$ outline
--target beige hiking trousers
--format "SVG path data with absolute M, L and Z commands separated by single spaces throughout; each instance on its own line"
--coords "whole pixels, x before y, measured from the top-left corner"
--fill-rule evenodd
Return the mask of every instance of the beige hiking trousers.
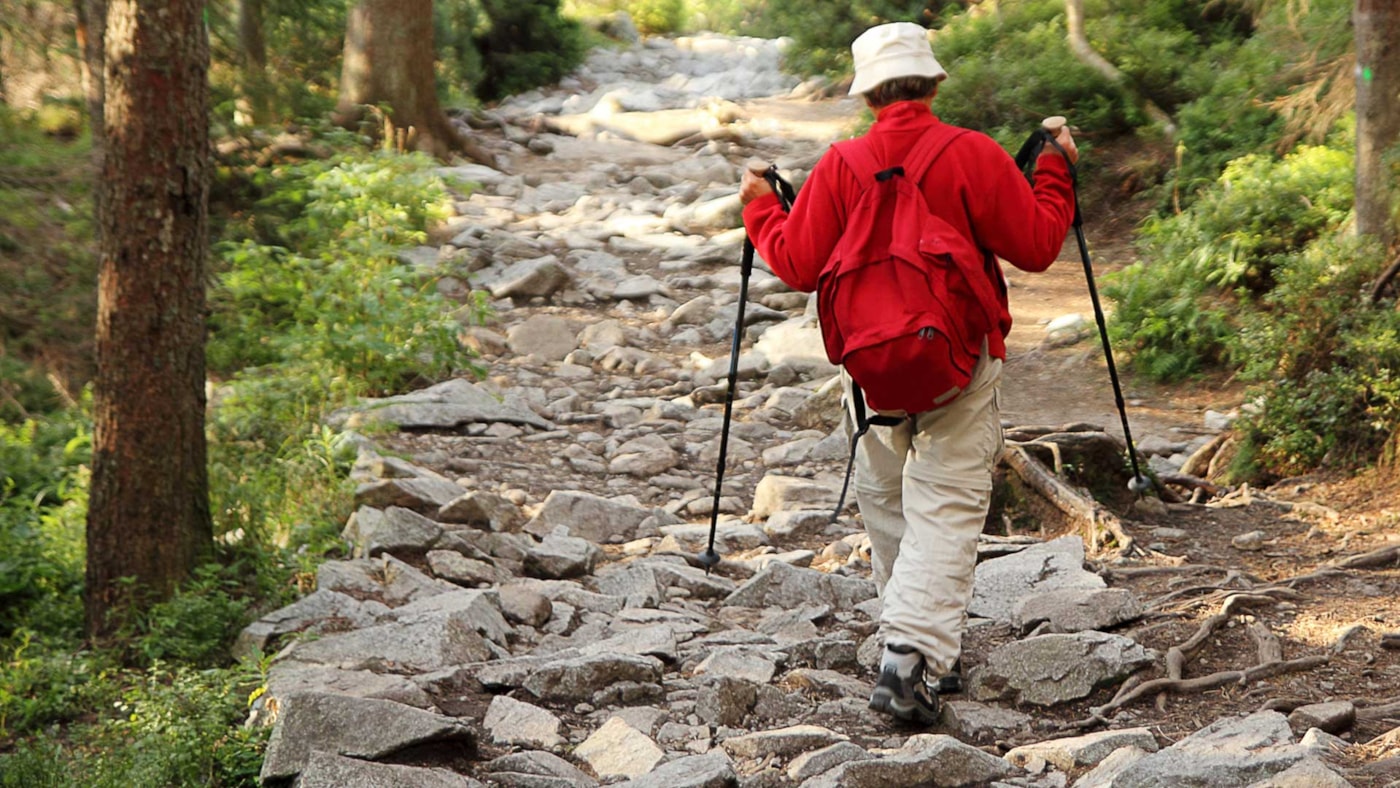
M 931 676 L 947 674 L 958 656 L 972 590 L 977 544 L 990 504 L 993 469 L 1004 447 L 997 396 L 1003 361 L 988 356 L 985 347 L 967 389 L 953 403 L 892 427 L 873 426 L 858 443 L 854 484 L 857 503 L 871 541 L 873 574 L 882 598 L 880 632 L 883 643 L 913 646 L 924 656 Z M 853 415 L 846 413 L 848 429 L 853 432 Z

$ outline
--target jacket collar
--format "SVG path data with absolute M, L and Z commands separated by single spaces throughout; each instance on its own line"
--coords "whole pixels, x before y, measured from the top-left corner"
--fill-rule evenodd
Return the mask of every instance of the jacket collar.
M 930 106 L 923 101 L 913 100 L 892 103 L 878 111 L 874 128 L 884 132 L 923 127 L 938 122 L 937 116 L 933 114 Z

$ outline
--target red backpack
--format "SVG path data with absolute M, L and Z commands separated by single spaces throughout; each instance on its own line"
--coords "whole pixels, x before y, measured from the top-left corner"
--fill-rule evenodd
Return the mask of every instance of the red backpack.
M 864 142 L 857 140 L 836 144 L 835 149 L 865 186 L 834 251 L 819 276 L 817 309 L 826 352 L 831 363 L 842 365 L 855 383 L 858 414 L 864 421 L 861 390 L 871 409 L 916 414 L 950 404 L 968 385 L 985 337 L 999 325 L 1000 303 L 985 255 L 952 225 L 930 212 L 919 183 L 948 144 L 967 130 L 939 124 L 926 131 L 912 147 L 903 166 L 881 167 Z

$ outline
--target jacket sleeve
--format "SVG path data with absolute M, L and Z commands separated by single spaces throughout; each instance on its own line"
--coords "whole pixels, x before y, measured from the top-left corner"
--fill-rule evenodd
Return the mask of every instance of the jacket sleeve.
M 1067 164 L 1059 153 L 1045 153 L 1037 161 L 1034 189 L 1029 185 L 1011 157 L 988 139 L 994 149 L 982 159 L 987 163 L 979 179 L 986 191 L 982 198 L 970 201 L 969 214 L 975 235 L 983 247 L 1020 269 L 1035 272 L 1046 270 L 1058 256 L 1074 216 L 1074 198 Z
M 844 228 L 846 212 L 841 196 L 843 189 L 854 188 L 855 178 L 834 150 L 829 150 L 818 163 L 798 194 L 790 214 L 784 213 L 775 195 L 766 195 L 752 201 L 743 211 L 745 228 L 758 253 L 778 277 L 795 290 L 809 292 L 816 290 L 819 275 L 834 250 Z

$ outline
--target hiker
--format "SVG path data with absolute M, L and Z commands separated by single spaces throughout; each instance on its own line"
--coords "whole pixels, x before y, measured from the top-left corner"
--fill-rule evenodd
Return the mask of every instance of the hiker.
M 746 231 L 761 256 L 786 284 L 804 293 L 819 289 L 819 276 L 846 234 L 866 229 L 846 226 L 848 217 L 865 215 L 858 208 L 865 189 L 904 171 L 887 169 L 863 180 L 854 160 L 873 160 L 885 169 L 902 165 L 918 146 L 943 145 L 917 187 L 932 215 L 946 222 L 973 253 L 972 283 L 989 295 L 987 332 L 972 339 L 967 386 L 938 396 L 952 397 L 918 412 L 884 409 L 872 393 L 867 402 L 892 426 L 875 426 L 857 443 L 854 462 L 856 500 L 872 545 L 872 573 L 882 597 L 880 633 L 884 648 L 870 708 L 910 723 L 933 724 L 939 713 L 938 687 L 957 692 L 961 644 L 972 587 L 978 540 L 989 508 L 993 469 L 1003 447 L 997 393 L 1011 320 L 998 257 L 1025 271 L 1042 272 L 1057 258 L 1074 215 L 1074 199 L 1066 157 L 1077 160 L 1077 150 L 1068 128 L 1060 128 L 1055 138 L 1065 155 L 1048 149 L 1038 160 L 1033 188 L 1010 156 L 988 136 L 940 123 L 930 106 L 946 73 L 935 57 L 925 29 L 914 23 L 891 23 L 870 28 L 853 41 L 854 77 L 849 93 L 862 96 L 877 117 L 868 134 L 830 149 L 817 164 L 786 214 L 760 168 L 749 165 L 739 188 Z M 848 357 L 844 366 L 848 430 L 854 430 L 852 375 L 857 375 Z M 908 294 L 870 293 L 868 298 L 902 300 Z

